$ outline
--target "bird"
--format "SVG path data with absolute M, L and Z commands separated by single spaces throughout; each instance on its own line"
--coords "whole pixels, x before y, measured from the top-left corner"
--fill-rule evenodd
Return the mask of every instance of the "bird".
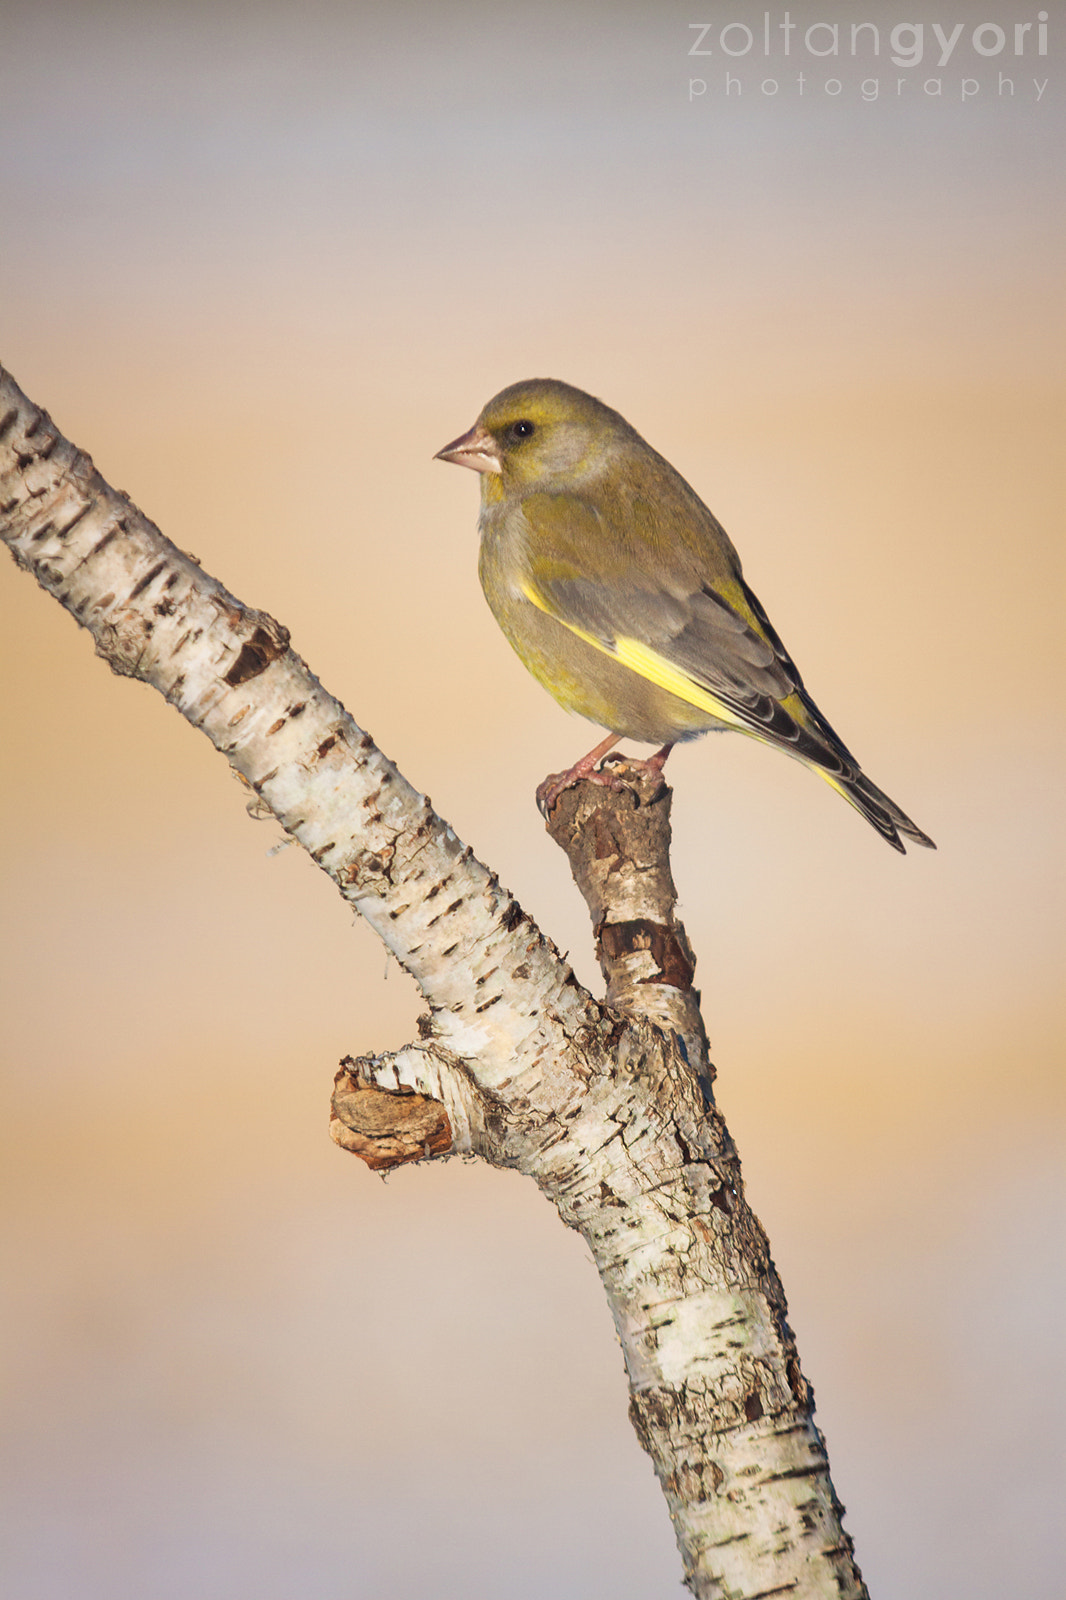
M 607 730 L 607 737 L 570 768 L 545 780 L 536 795 L 546 816 L 564 789 L 584 778 L 616 787 L 617 779 L 598 764 L 623 737 L 661 747 L 641 764 L 660 771 L 673 745 L 711 730 L 734 729 L 793 756 L 824 778 L 896 849 L 905 854 L 905 840 L 933 849 L 936 845 L 864 772 L 807 693 L 795 664 L 742 573 L 740 560 L 725 530 L 683 477 L 617 412 L 591 395 L 560 380 L 539 378 L 511 384 L 486 403 L 473 426 L 434 456 L 481 474 L 479 578 L 493 616 L 525 666 L 562 706 Z

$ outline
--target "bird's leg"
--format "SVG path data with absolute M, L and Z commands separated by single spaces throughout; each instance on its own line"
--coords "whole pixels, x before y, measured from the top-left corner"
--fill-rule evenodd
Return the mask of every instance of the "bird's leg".
M 536 790 L 536 802 L 543 815 L 547 816 L 554 806 L 560 794 L 575 783 L 584 779 L 615 789 L 621 787 L 618 779 L 611 774 L 595 770 L 597 762 L 619 743 L 621 735 L 609 735 L 565 772 L 547 776 Z
M 661 773 L 665 765 L 666 760 L 674 746 L 672 742 L 664 745 L 652 756 L 643 760 L 633 762 L 632 765 L 638 765 L 647 771 L 653 771 Z

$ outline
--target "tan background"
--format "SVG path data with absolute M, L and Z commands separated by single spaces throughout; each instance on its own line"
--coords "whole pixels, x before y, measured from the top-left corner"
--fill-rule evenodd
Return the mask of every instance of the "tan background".
M 584 912 L 531 802 L 534 784 L 598 737 L 560 712 L 507 651 L 476 587 L 475 480 L 429 459 L 505 382 L 548 373 L 588 387 L 619 408 L 692 479 L 739 544 L 749 577 L 827 714 L 870 771 L 941 845 L 902 860 L 802 769 L 740 739 L 707 740 L 674 756 L 676 864 L 729 1119 L 784 1281 L 859 1555 L 876 1599 L 1057 1594 L 1062 1320 L 1062 738 L 1060 21 L 1055 10 L 1045 60 L 983 59 L 961 42 L 938 99 L 881 54 L 879 99 L 862 99 L 860 62 L 783 62 L 776 99 L 760 94 L 766 61 L 734 61 L 743 95 L 723 100 L 724 58 L 688 61 L 690 10 L 676 6 L 351 7 L 6 4 L 0 70 L 0 357 L 102 470 L 241 597 L 280 616 L 317 672 L 594 981 Z M 0 1586 L 13 1599 L 462 1595 L 664 1598 L 680 1592 L 669 1522 L 626 1420 L 621 1361 L 588 1259 L 528 1185 L 456 1163 L 378 1181 L 327 1142 L 327 1090 L 339 1055 L 406 1041 L 418 1004 L 405 979 L 296 850 L 268 856 L 279 830 L 252 822 L 217 756 L 145 689 L 112 679 L 68 618 L 11 567 L 0 572 L 2 674 L 4 1443 L 8 1523 Z M 791 5 L 800 23 L 894 14 L 828 3 Z M 1033 20 L 1033 9 L 956 6 L 952 22 Z

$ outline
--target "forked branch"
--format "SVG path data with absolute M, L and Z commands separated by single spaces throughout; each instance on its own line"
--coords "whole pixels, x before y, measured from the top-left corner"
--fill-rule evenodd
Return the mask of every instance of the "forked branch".
M 619 769 L 619 790 L 584 784 L 560 797 L 549 824 L 588 903 L 607 984 L 606 1005 L 586 993 L 554 946 L 294 653 L 282 625 L 238 601 L 116 491 L 0 368 L 0 533 L 17 561 L 86 628 L 113 671 L 150 684 L 208 738 L 416 979 L 428 1005 L 420 1040 L 393 1054 L 345 1061 L 334 1096 L 334 1136 L 374 1167 L 462 1152 L 529 1174 L 589 1245 L 607 1293 L 625 1356 L 634 1427 L 652 1458 L 673 1518 L 690 1588 L 702 1597 L 866 1595 L 845 1533 L 766 1237 L 744 1199 L 737 1154 L 715 1105 L 688 941 L 675 916 L 668 857 L 669 794 L 658 777 Z

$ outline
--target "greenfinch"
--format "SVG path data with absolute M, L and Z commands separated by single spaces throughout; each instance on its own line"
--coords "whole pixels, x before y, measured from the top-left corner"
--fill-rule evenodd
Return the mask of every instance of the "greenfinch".
M 739 558 L 724 530 L 686 481 L 616 411 L 579 389 L 557 380 L 533 379 L 505 388 L 485 405 L 472 429 L 439 451 L 436 458 L 472 468 L 481 475 L 479 576 L 489 605 L 505 636 L 530 672 L 565 707 L 609 731 L 609 736 L 566 772 L 545 780 L 537 795 L 548 812 L 562 789 L 581 778 L 612 783 L 595 765 L 623 736 L 663 747 L 649 762 L 660 769 L 673 744 L 710 730 L 736 729 L 788 753 L 814 770 L 851 803 L 896 850 L 906 850 L 900 836 L 934 849 L 933 842 L 867 777 L 808 695 L 792 660 L 743 576 Z

